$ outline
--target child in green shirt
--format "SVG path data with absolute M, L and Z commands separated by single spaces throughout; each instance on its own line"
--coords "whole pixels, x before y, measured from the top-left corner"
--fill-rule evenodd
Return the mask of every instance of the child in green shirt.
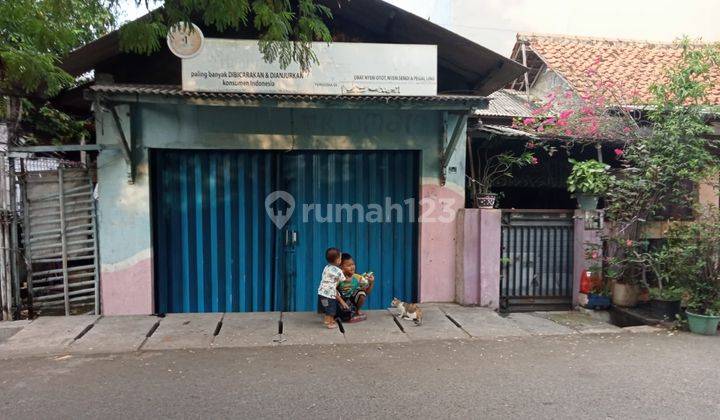
M 344 278 L 339 281 L 337 287 L 339 293 L 346 302 L 350 302 L 356 307 L 356 316 L 363 317 L 366 315 L 360 311 L 374 285 L 374 276 L 371 272 L 364 275 L 355 274 L 356 266 L 351 254 L 343 253 L 341 259 L 340 268 L 343 272 Z

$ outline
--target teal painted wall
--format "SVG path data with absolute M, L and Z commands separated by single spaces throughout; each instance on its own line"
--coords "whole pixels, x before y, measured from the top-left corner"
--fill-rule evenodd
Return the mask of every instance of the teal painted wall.
M 442 111 L 410 110 L 391 110 L 256 108 L 152 104 L 125 105 L 119 112 L 124 130 L 132 139 L 131 150 L 136 167 L 134 184 L 128 183 L 128 167 L 120 150 L 103 150 L 98 157 L 99 225 L 100 251 L 104 313 L 152 313 L 152 251 L 148 170 L 148 148 L 200 149 L 349 150 L 421 150 L 421 198 L 440 202 L 424 214 L 429 216 L 442 213 L 453 213 L 464 205 L 465 139 L 463 134 L 449 165 L 455 171 L 448 174 L 446 186 L 439 184 L 440 150 L 449 139 L 457 117 L 447 116 Z M 454 224 L 449 228 L 446 223 L 422 223 L 420 229 L 420 298 L 425 301 L 452 301 L 454 296 Z M 98 144 L 118 145 L 118 132 L 109 111 L 96 112 Z

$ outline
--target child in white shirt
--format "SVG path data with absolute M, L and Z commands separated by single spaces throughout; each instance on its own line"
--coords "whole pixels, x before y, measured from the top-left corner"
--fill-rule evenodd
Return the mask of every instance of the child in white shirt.
M 339 281 L 344 280 L 344 276 L 342 271 L 339 267 L 341 262 L 341 251 L 336 248 L 328 248 L 326 251 L 326 258 L 327 264 L 323 271 L 322 276 L 318 290 L 318 311 L 324 315 L 324 325 L 328 328 L 336 328 L 335 318 L 337 314 L 338 304 L 347 310 L 347 305 L 337 291 L 337 285 Z

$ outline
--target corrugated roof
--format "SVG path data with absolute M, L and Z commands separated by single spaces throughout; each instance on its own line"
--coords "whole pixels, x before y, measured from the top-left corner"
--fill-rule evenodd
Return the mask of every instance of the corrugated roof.
M 514 54 L 523 42 L 527 42 L 532 52 L 538 55 L 548 67 L 559 74 L 581 95 L 589 95 L 593 93 L 598 78 L 586 72 L 597 62 L 597 75 L 603 80 L 613 82 L 623 97 L 637 104 L 649 104 L 653 97 L 648 87 L 655 83 L 662 83 L 665 78 L 665 70 L 679 62 L 681 58 L 681 48 L 674 44 L 647 41 L 582 37 L 559 35 L 518 34 Z M 710 83 L 707 97 L 708 105 L 720 105 L 720 83 Z M 709 73 L 709 80 L 720 80 L 720 69 L 716 66 Z
M 478 128 L 478 131 L 484 132 L 486 133 L 508 137 L 514 137 L 531 139 L 538 138 L 538 137 L 530 133 L 505 126 L 499 125 L 484 124 Z
M 482 96 L 462 95 L 410 96 L 332 95 L 284 94 L 250 93 L 208 92 L 183 91 L 181 86 L 173 85 L 114 84 L 97 84 L 90 87 L 90 91 L 100 93 L 119 95 L 144 95 L 219 100 L 256 102 L 258 101 L 271 100 L 287 102 L 351 102 L 386 103 L 400 102 L 407 103 L 429 103 L 466 105 L 470 107 L 482 106 L 488 99 Z
M 524 92 L 508 89 L 502 89 L 487 96 L 490 101 L 488 109 L 479 109 L 476 115 L 485 116 L 514 117 L 531 117 L 533 111 L 536 107 L 533 103 L 528 101 L 528 97 Z

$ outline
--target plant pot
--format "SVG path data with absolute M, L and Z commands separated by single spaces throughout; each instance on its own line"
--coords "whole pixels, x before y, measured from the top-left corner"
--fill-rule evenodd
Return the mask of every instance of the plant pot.
M 591 293 L 587 295 L 587 303 L 584 307 L 597 310 L 602 310 L 607 309 L 611 306 L 611 302 L 610 297 Z
M 720 323 L 720 316 L 712 316 L 695 314 L 690 312 L 686 312 L 689 327 L 690 331 L 696 334 L 707 335 L 717 335 L 718 324 Z
M 621 283 L 615 283 L 612 293 L 612 303 L 617 306 L 626 307 L 633 307 L 637 305 L 639 296 L 639 290 L 638 286 Z
M 477 202 L 479 208 L 486 209 L 490 209 L 494 208 L 497 200 L 497 194 L 489 193 L 480 193 L 482 194 L 477 194 L 476 198 Z
M 676 300 L 650 299 L 650 308 L 652 313 L 656 318 L 666 320 L 675 320 L 681 309 L 681 303 L 680 299 Z
M 583 210 L 596 210 L 598 206 L 599 197 L 591 195 L 583 194 L 576 194 L 576 198 L 579 208 Z

